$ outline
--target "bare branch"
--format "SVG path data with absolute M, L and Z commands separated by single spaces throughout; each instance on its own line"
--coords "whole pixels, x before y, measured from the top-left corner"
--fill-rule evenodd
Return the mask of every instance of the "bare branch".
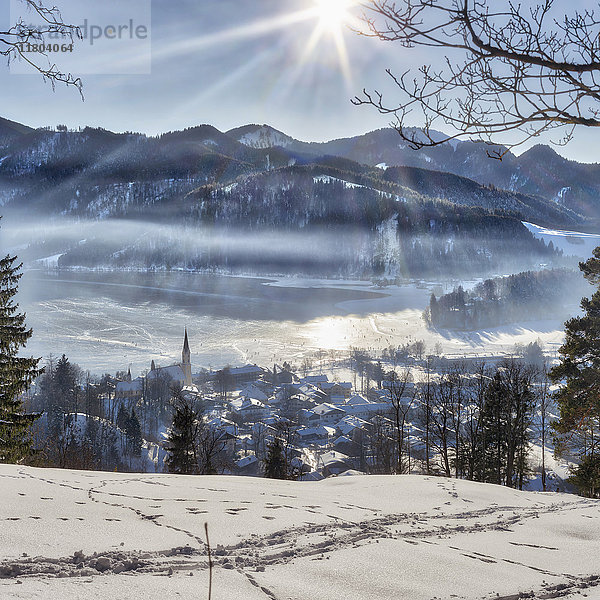
M 83 98 L 83 84 L 81 79 L 70 73 L 65 73 L 55 64 L 50 61 L 46 51 L 35 52 L 35 59 L 30 58 L 32 53 L 25 51 L 31 45 L 44 46 L 48 36 L 55 38 L 63 38 L 65 43 L 71 44 L 83 38 L 79 27 L 64 22 L 57 6 L 47 7 L 39 0 L 21 0 L 30 12 L 41 21 L 41 25 L 35 26 L 27 23 L 21 18 L 6 30 L 0 30 L 0 55 L 7 57 L 7 63 L 17 60 L 21 60 L 27 63 L 55 88 L 57 83 L 75 87 Z
M 600 127 L 600 23 L 593 11 L 575 12 L 560 19 L 553 18 L 554 0 L 544 0 L 528 11 L 508 0 L 366 0 L 363 18 L 368 30 L 360 33 L 409 48 L 421 46 L 446 50 L 445 67 L 422 66 L 411 79 L 408 71 L 397 77 L 388 68 L 387 73 L 400 94 L 400 102 L 391 105 L 379 91 L 364 92 L 352 100 L 355 105 L 372 105 L 379 113 L 393 116 L 392 125 L 411 148 L 434 147 L 455 139 L 469 139 L 490 145 L 489 156 L 500 159 L 510 150 L 546 132 L 561 128 L 566 131 L 555 143 L 564 144 L 571 140 L 575 126 Z M 419 132 L 408 128 L 408 116 L 417 112 L 424 123 Z M 500 145 L 499 137 L 512 132 L 520 135 L 516 142 Z M 433 128 L 441 126 L 452 133 L 440 137 Z

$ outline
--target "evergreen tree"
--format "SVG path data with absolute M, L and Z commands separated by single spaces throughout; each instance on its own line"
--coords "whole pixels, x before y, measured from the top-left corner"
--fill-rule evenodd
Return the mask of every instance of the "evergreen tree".
M 584 297 L 581 302 L 582 316 L 572 318 L 565 323 L 565 341 L 559 350 L 561 362 L 550 371 L 550 379 L 562 384 L 556 394 L 556 398 L 561 418 L 553 425 L 559 434 L 564 434 L 558 445 L 559 451 L 574 451 L 581 456 L 597 454 L 600 434 L 600 288 L 590 298 Z M 584 263 L 580 263 L 580 268 L 586 280 L 597 287 L 600 286 L 600 246 L 593 251 L 593 256 Z
M 117 415 L 116 422 L 117 427 L 123 431 L 126 431 L 126 427 L 129 416 L 125 407 L 123 403 L 120 403 L 119 408 Z
M 126 421 L 125 427 L 127 442 L 127 450 L 130 455 L 136 457 L 140 457 L 141 455 L 142 443 L 143 441 L 140 422 L 133 408 L 131 414 Z
M 15 265 L 16 257 L 7 256 L 0 260 L 0 462 L 18 462 L 28 455 L 31 449 L 29 426 L 37 416 L 24 414 L 21 396 L 26 390 L 31 382 L 43 371 L 38 368 L 39 359 L 19 357 L 18 354 L 32 334 L 32 330 L 25 329 L 25 314 L 18 314 L 18 304 L 13 300 L 17 292 L 21 265 Z
M 265 477 L 276 479 L 287 479 L 287 472 L 282 441 L 279 437 L 275 437 L 273 441 L 268 444 L 267 456 L 265 460 Z
M 66 413 L 71 412 L 76 412 L 77 408 L 76 403 L 76 378 L 73 366 L 64 353 L 61 358 L 58 360 L 54 374 L 54 381 L 55 395 L 58 405 L 62 411 Z
M 581 495 L 592 498 L 598 498 L 600 495 L 600 456 L 591 454 L 583 458 L 580 465 L 574 470 L 573 475 L 569 478 L 569 482 L 576 486 Z
M 177 399 L 172 425 L 168 435 L 166 448 L 169 454 L 167 461 L 167 465 L 171 473 L 190 474 L 198 473 L 197 439 L 198 437 L 198 423 L 199 417 L 190 404 L 179 396 Z

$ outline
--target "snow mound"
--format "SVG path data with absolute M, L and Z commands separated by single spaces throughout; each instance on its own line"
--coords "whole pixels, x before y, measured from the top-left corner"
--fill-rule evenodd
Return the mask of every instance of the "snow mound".
M 163 599 L 168 597 L 207 598 L 208 566 L 204 529 L 207 522 L 214 562 L 213 598 L 326 600 L 454 597 L 467 598 L 517 597 L 546 598 L 600 592 L 597 558 L 600 547 L 600 502 L 556 493 L 521 492 L 503 487 L 435 477 L 411 476 L 336 477 L 317 482 L 292 482 L 239 477 L 154 475 L 67 471 L 0 465 L 0 521 L 0 597 L 4 599 L 27 598 L 76 598 Z

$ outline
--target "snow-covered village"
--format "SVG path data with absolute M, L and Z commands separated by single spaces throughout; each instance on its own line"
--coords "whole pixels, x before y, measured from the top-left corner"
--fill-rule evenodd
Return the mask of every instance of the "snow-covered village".
M 82 371 L 65 357 L 47 362 L 46 372 L 30 390 L 25 409 L 44 415 L 34 426 L 35 443 L 47 465 L 111 470 L 264 476 L 275 470 L 278 478 L 313 482 L 330 476 L 391 473 L 419 473 L 453 475 L 528 489 L 558 490 L 568 488 L 568 459 L 558 463 L 554 458 L 550 425 L 556 418 L 556 407 L 552 402 L 544 354 L 538 343 L 516 348 L 512 357 L 452 359 L 426 354 L 423 341 L 388 351 L 383 358 L 371 358 L 366 351 L 356 349 L 344 360 L 313 364 L 306 359 L 301 367 L 286 363 L 268 368 L 250 364 L 194 373 L 187 328 L 183 339 L 180 363 L 158 367 L 153 359 L 145 373 L 134 378 L 130 370 L 93 380 L 76 376 Z M 497 419 L 490 384 L 495 376 L 503 394 L 514 394 L 521 421 L 505 423 L 503 431 L 496 433 L 502 442 L 486 449 L 484 439 Z M 352 381 L 330 380 L 326 367 L 349 375 Z M 501 447 L 505 440 L 513 445 L 512 451 Z M 502 470 L 489 467 L 501 461 Z
M 599 0 L 259 0 L 119 0 L 13 0 L 0 3 L 0 282 L 0 600 L 233 600 L 544 600 L 600 597 L 600 79 Z

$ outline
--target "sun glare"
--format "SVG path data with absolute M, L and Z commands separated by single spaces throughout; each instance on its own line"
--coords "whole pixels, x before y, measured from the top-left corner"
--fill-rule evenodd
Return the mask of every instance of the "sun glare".
M 339 29 L 342 25 L 347 24 L 350 19 L 349 9 L 351 4 L 350 0 L 315 0 L 320 23 L 318 24 L 324 29 L 332 31 Z

